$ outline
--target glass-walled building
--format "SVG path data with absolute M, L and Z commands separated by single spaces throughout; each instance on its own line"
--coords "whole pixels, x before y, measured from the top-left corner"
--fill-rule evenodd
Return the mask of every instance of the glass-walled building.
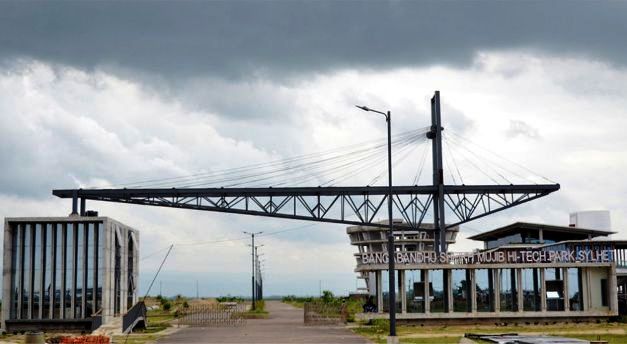
M 56 218 L 5 218 L 4 239 L 4 252 L 2 325 L 6 331 L 25 330 L 90 330 L 122 314 L 137 302 L 137 294 L 139 233 L 130 227 L 107 217 L 87 217 L 72 216 Z
M 484 249 L 471 252 L 449 252 L 438 256 L 423 242 L 433 237 L 432 226 L 426 225 L 418 231 L 395 230 L 395 257 L 398 311 L 397 319 L 442 322 L 473 322 L 483 320 L 506 322 L 535 322 L 561 319 L 579 321 L 605 318 L 627 313 L 627 241 L 608 240 L 609 231 L 525 223 L 514 224 L 470 237 L 484 243 Z M 387 241 L 384 228 L 353 226 L 347 229 L 352 244 L 359 248 L 355 256 L 357 264 L 355 271 L 366 280 L 369 294 L 375 311 L 359 314 L 362 319 L 387 318 L 389 309 L 387 277 L 388 273 Z M 457 230 L 455 227 L 447 236 L 447 241 L 453 244 Z

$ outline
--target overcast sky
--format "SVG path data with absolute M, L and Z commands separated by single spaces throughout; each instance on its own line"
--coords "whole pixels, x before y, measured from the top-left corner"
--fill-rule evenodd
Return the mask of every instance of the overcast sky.
M 382 119 L 355 111 L 354 103 L 393 111 L 395 133 L 428 125 L 428 102 L 434 90 L 442 91 L 444 127 L 561 184 L 562 190 L 550 196 L 463 226 L 455 251 L 480 247 L 464 237 L 519 220 L 567 225 L 570 211 L 610 209 L 613 229 L 627 239 L 626 183 L 621 175 L 627 168 L 627 2 L 481 2 L 355 2 L 295 1 L 183 2 L 0 2 L 0 157 L 4 171 L 0 175 L 0 216 L 67 216 L 70 202 L 51 197 L 51 189 L 118 183 L 181 175 L 290 157 L 385 136 Z M 319 285 L 342 295 L 355 288 L 354 257 L 343 225 L 304 226 L 305 222 L 91 202 L 88 207 L 141 230 L 141 256 L 146 256 L 173 243 L 177 244 L 161 278 L 164 294 L 195 294 L 196 279 L 202 295 L 247 294 L 249 289 L 249 253 L 241 230 L 288 231 L 260 239 L 266 259 L 266 294 L 318 294 Z M 163 251 L 141 261 L 141 288 L 144 292 L 162 257 Z M 399 170 L 395 184 L 408 184 L 421 156 L 418 149 Z

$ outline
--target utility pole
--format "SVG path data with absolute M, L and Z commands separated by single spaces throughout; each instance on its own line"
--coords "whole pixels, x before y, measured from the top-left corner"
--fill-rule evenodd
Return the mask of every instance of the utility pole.
M 200 299 L 199 297 L 199 293 L 198 280 L 196 280 L 196 299 Z
M 163 296 L 162 291 L 162 282 L 160 279 L 160 283 L 159 294 L 161 296 Z
M 259 245 L 254 247 L 255 257 L 255 266 L 256 272 L 255 277 L 256 275 L 255 282 L 255 299 L 257 300 L 261 300 L 260 291 L 260 287 L 262 279 L 261 275 L 261 271 L 259 257 L 264 255 L 262 254 L 264 253 L 260 254 L 257 252 L 258 248 L 263 246 L 265 245 Z
M 380 114 L 384 116 L 387 124 L 388 158 L 388 192 L 387 196 L 388 214 L 388 222 L 389 227 L 388 232 L 388 241 L 387 245 L 388 251 L 389 295 L 389 308 L 390 328 L 389 337 L 396 337 L 396 299 L 395 266 L 395 249 L 394 238 L 392 200 L 393 196 L 392 167 L 391 136 L 391 111 L 384 112 L 372 109 L 365 106 L 357 106 L 359 109 Z
M 250 245 L 252 250 L 251 254 L 252 262 L 252 272 L 251 283 L 252 305 L 252 310 L 256 310 L 255 297 L 255 245 L 254 241 L 255 235 L 258 235 L 264 232 L 261 231 L 257 232 L 250 232 L 244 231 L 245 234 L 251 235 L 251 245 Z

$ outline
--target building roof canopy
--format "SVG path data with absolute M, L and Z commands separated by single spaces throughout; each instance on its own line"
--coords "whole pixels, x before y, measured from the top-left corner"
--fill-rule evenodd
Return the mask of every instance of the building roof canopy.
M 515 222 L 515 223 L 469 237 L 470 240 L 485 241 L 489 241 L 496 240 L 513 235 L 526 233 L 543 231 L 543 236 L 545 240 L 549 239 L 554 241 L 586 239 L 603 236 L 606 236 L 617 233 L 615 232 L 574 227 L 541 224 L 522 222 Z

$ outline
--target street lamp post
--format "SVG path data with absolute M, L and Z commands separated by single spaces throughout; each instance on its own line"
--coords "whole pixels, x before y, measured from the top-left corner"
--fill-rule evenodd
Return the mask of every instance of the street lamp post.
M 254 241 L 255 235 L 257 235 L 262 233 L 264 232 L 248 232 L 244 231 L 245 234 L 251 235 L 251 239 L 252 243 L 251 245 L 252 251 L 251 255 L 252 257 L 252 275 L 251 279 L 252 293 L 252 310 L 256 310 L 255 297 L 255 246 Z
M 393 195 L 392 190 L 392 164 L 391 141 L 391 111 L 384 112 L 372 109 L 365 106 L 355 106 L 358 108 L 365 111 L 378 113 L 384 116 L 387 124 L 388 152 L 388 205 L 388 220 L 389 224 L 388 237 L 388 257 L 389 289 L 389 307 L 390 329 L 389 335 L 392 337 L 396 337 L 396 304 L 395 281 L 395 263 L 394 254 L 395 250 L 394 243 L 393 220 L 392 209 L 392 199 Z

